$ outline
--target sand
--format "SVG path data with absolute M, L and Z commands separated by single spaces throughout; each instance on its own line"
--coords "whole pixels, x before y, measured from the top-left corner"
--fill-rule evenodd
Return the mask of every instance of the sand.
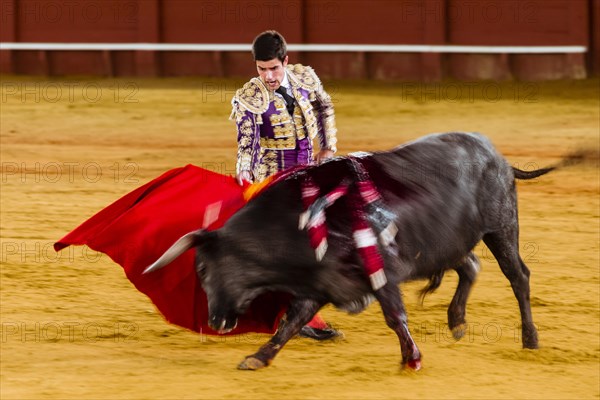
M 128 399 L 165 398 L 325 398 L 329 399 L 452 398 L 528 398 L 555 399 L 600 397 L 600 290 L 599 253 L 600 231 L 599 172 L 597 166 L 578 166 L 518 184 L 522 256 L 530 268 L 533 317 L 539 329 L 540 350 L 521 349 L 518 306 L 509 284 L 484 246 L 474 249 L 484 264 L 467 306 L 468 334 L 459 342 L 453 340 L 446 327 L 446 309 L 456 286 L 456 273 L 448 273 L 440 289 L 419 305 L 417 293 L 424 281 L 402 285 L 412 333 L 423 354 L 423 369 L 418 372 L 402 371 L 397 337 L 385 324 L 378 304 L 353 317 L 327 306 L 322 315 L 347 335 L 341 342 L 319 343 L 304 339 L 292 339 L 269 368 L 256 372 L 238 371 L 235 365 L 268 339 L 263 334 L 224 339 L 202 336 L 166 323 L 147 298 L 132 286 L 116 263 L 85 247 L 71 247 L 56 255 L 51 244 L 103 207 L 166 170 L 190 163 L 224 173 L 234 173 L 236 144 L 233 122 L 228 121 L 230 97 L 242 81 L 208 79 L 120 80 L 88 78 L 43 79 L 3 76 L 1 87 L 1 282 L 1 361 L 0 394 L 3 399 L 53 399 L 76 398 Z M 511 164 L 527 169 L 555 163 L 562 154 L 581 146 L 599 148 L 599 80 L 541 83 L 455 83 L 424 85 L 408 83 L 326 82 L 336 104 L 340 155 L 359 150 L 384 150 L 431 132 L 478 131 L 488 135 Z

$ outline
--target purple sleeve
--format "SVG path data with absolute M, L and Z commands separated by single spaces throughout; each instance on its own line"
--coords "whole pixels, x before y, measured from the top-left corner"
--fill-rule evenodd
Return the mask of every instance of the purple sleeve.
M 321 150 L 328 149 L 336 153 L 337 149 L 336 145 L 337 141 L 337 131 L 334 112 L 333 103 L 329 94 L 325 92 L 321 85 L 314 93 L 315 99 L 313 105 L 317 113 L 318 132 L 320 148 Z
M 237 139 L 238 149 L 237 156 L 236 173 L 245 170 L 252 172 L 253 168 L 257 163 L 259 145 L 260 133 L 255 114 L 241 108 L 238 104 L 235 111 L 235 117 L 237 132 Z

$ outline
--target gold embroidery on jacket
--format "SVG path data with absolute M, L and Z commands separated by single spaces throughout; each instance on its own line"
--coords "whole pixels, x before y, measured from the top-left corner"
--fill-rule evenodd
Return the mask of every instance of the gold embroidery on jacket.
M 288 64 L 287 68 L 288 74 L 292 83 L 296 83 L 296 86 L 299 86 L 306 90 L 313 91 L 319 87 L 321 83 L 319 79 L 314 71 L 311 67 L 300 64 Z
M 274 126 L 291 123 L 292 121 L 288 113 L 276 113 L 270 115 L 269 118 L 270 121 L 272 126 Z
M 243 88 L 237 90 L 233 101 L 239 102 L 244 108 L 253 113 L 259 115 L 265 112 L 269 105 L 270 98 L 268 89 L 266 87 L 259 78 L 253 78 L 242 87 Z
M 289 137 L 294 136 L 295 131 L 294 126 L 290 123 L 286 123 L 288 124 L 273 127 L 274 138 L 276 139 L 285 138 Z
M 281 139 L 260 138 L 260 144 L 261 148 L 267 149 L 278 150 L 286 150 L 295 149 L 296 145 L 296 136 L 290 136 L 292 137 Z
M 269 151 L 261 148 L 259 163 L 255 168 L 254 173 L 254 178 L 255 182 L 260 182 L 272 175 L 278 172 L 279 168 L 278 169 L 277 153 L 274 151 Z

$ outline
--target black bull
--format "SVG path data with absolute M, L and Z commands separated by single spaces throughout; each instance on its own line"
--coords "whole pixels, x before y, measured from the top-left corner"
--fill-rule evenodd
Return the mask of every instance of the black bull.
M 390 151 L 361 156 L 360 161 L 380 193 L 388 209 L 394 213 L 397 230 L 395 246 L 379 246 L 388 283 L 374 292 L 366 275 L 352 238 L 349 204 L 345 196 L 326 210 L 329 249 L 321 261 L 317 261 L 306 232 L 298 229 L 299 217 L 302 211 L 301 184 L 304 174 L 310 175 L 323 194 L 353 174 L 348 158 L 339 158 L 305 170 L 271 186 L 237 213 L 220 230 L 209 232 L 202 230 L 185 235 L 146 271 L 160 268 L 191 247 L 197 246 L 197 270 L 208 298 L 210 326 L 222 332 L 230 331 L 253 299 L 265 292 L 286 292 L 292 295 L 291 303 L 274 336 L 254 354 L 247 357 L 238 367 L 242 369 L 257 369 L 269 365 L 280 350 L 321 307 L 329 303 L 352 312 L 358 312 L 367 306 L 373 297 L 379 301 L 387 324 L 399 337 L 403 366 L 420 369 L 420 352 L 409 332 L 406 314 L 398 283 L 427 277 L 431 280 L 424 292 L 436 289 L 445 270 L 455 269 L 460 281 L 448 310 L 448 325 L 457 339 L 464 335 L 466 302 L 478 269 L 478 260 L 471 251 L 482 238 L 510 283 L 520 306 L 523 348 L 538 348 L 537 330 L 533 324 L 530 303 L 529 271 L 519 254 L 519 233 L 515 179 L 531 179 L 549 172 L 553 167 L 527 172 L 511 167 L 486 138 L 479 134 L 449 133 L 428 136 Z

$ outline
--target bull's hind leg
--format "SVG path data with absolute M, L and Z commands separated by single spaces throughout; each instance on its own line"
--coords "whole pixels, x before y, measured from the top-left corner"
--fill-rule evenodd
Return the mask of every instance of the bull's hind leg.
M 277 331 L 273 337 L 254 354 L 246 357 L 238 366 L 238 369 L 247 370 L 256 370 L 268 366 L 283 347 L 290 339 L 300 332 L 301 328 L 311 320 L 322 305 L 313 300 L 301 299 L 294 299 L 291 303 L 289 308 L 279 324 Z
M 510 282 L 513 291 L 518 301 L 521 315 L 522 325 L 522 342 L 524 348 L 534 349 L 538 348 L 538 340 L 537 331 L 533 323 L 530 302 L 530 287 L 529 282 L 530 272 L 520 256 L 518 249 L 518 232 L 516 227 L 511 227 L 504 230 L 487 234 L 482 238 L 496 259 L 502 271 Z
M 456 291 L 448 309 L 448 325 L 455 339 L 458 340 L 462 338 L 466 330 L 466 303 L 472 287 L 480 268 L 480 264 L 476 255 L 471 252 L 465 258 L 455 269 L 459 277 L 458 285 Z
M 385 286 L 374 293 L 381 306 L 387 325 L 397 334 L 400 344 L 402 356 L 402 365 L 418 371 L 421 367 L 421 359 L 420 352 L 417 346 L 411 336 L 408 327 L 407 317 L 399 288 L 395 285 L 388 282 Z

